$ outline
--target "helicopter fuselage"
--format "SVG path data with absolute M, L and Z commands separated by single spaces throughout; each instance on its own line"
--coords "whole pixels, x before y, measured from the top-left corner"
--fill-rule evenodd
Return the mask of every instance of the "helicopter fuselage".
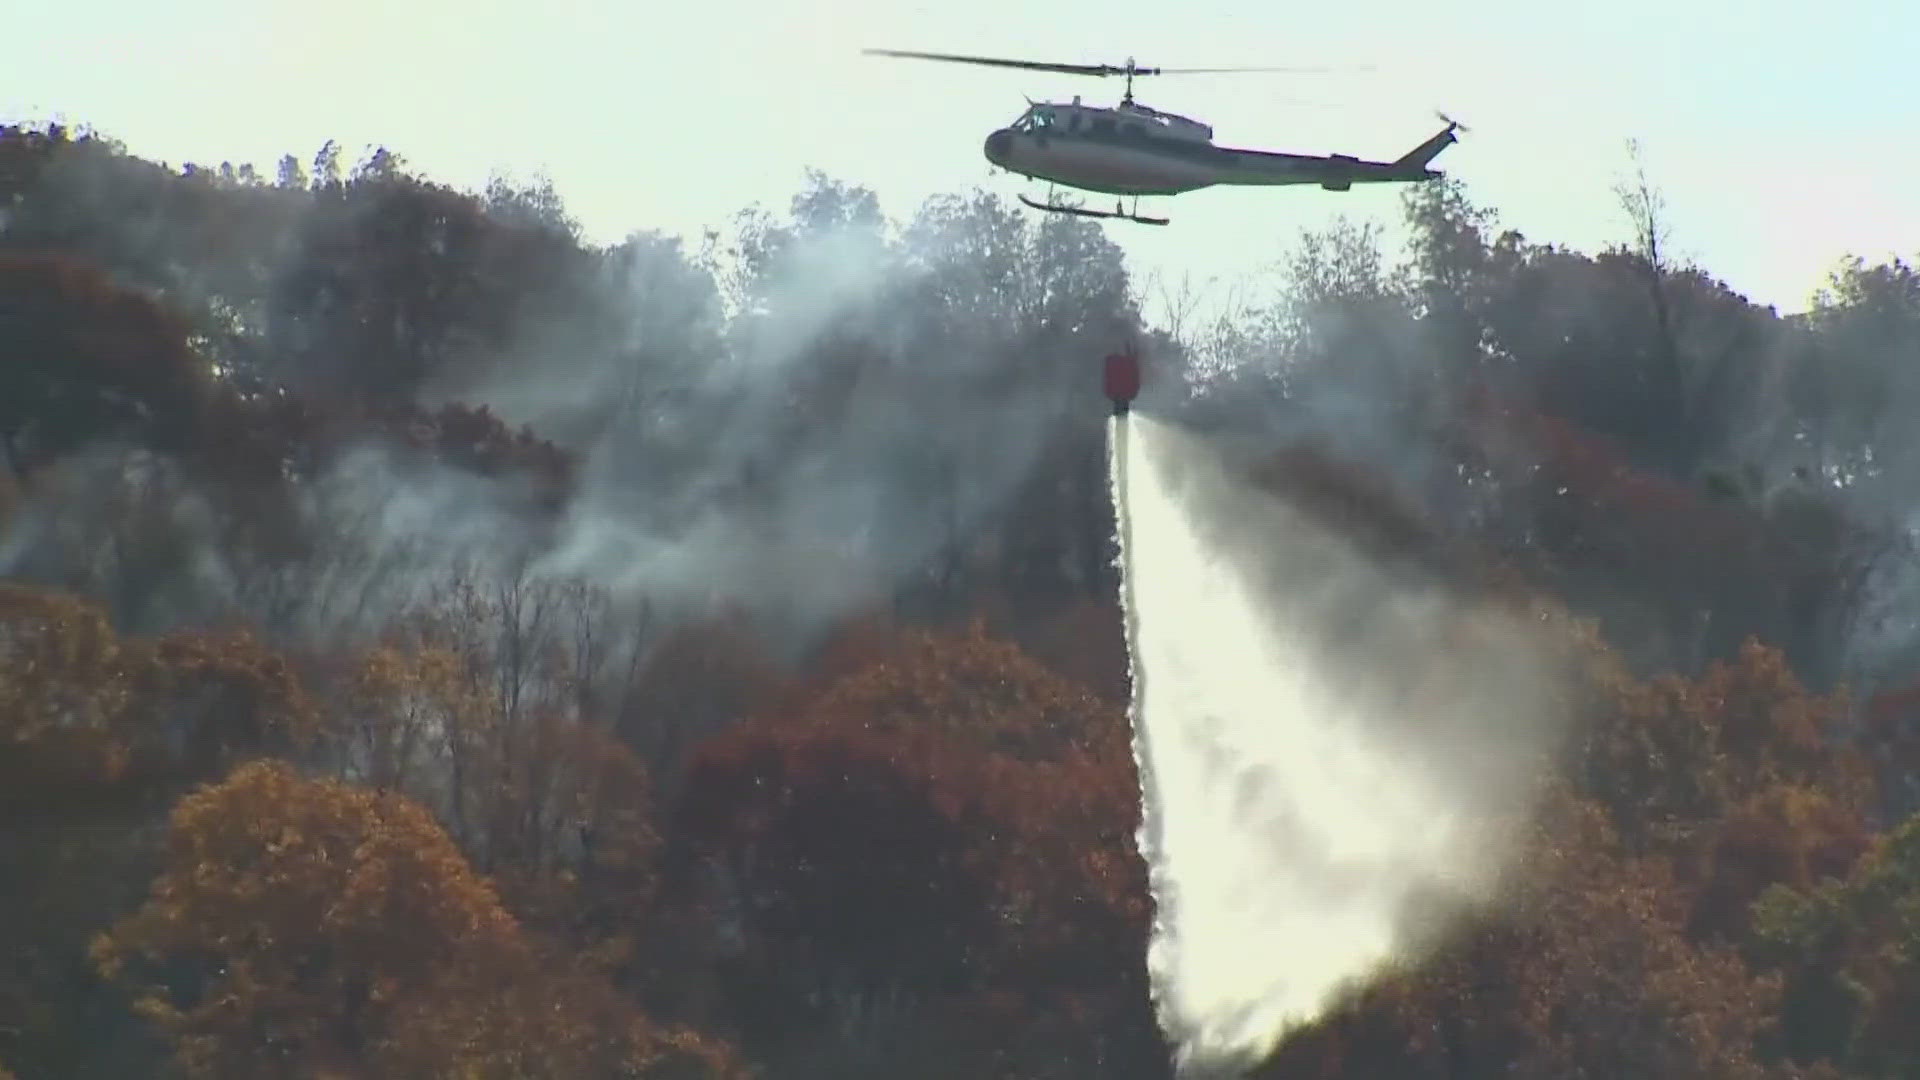
M 1314 185 L 1341 192 L 1358 183 L 1429 181 L 1442 176 L 1426 165 L 1456 139 L 1457 124 L 1449 120 L 1446 128 L 1393 161 L 1366 161 L 1346 155 L 1317 156 L 1215 146 L 1210 126 L 1138 103 L 1132 92 L 1136 76 L 1294 70 L 1282 68 L 1185 68 L 1139 67 L 1131 57 L 1123 65 L 1056 62 L 892 49 L 866 49 L 871 54 L 1095 77 L 1124 76 L 1126 90 L 1115 107 L 1085 107 L 1076 96 L 1070 105 L 1056 102 L 1033 103 L 1016 121 L 988 135 L 982 151 L 991 164 L 1021 175 L 1087 191 L 1134 198 L 1135 212 L 1127 213 L 1118 204 L 1111 213 L 1081 206 L 1036 202 L 1022 193 L 1020 201 L 1039 210 L 1097 218 L 1120 218 L 1145 224 L 1167 225 L 1169 218 L 1139 215 L 1138 204 L 1142 196 L 1170 196 L 1218 185 Z
M 1402 182 L 1434 179 L 1442 175 L 1425 165 L 1454 138 L 1452 126 L 1395 162 L 1374 162 L 1343 155 L 1314 156 L 1214 146 L 1210 126 L 1129 101 L 1114 108 L 1085 106 L 1076 101 L 1072 104 L 1042 103 L 1032 105 L 1017 121 L 988 135 L 982 150 L 990 163 L 1018 174 L 1089 191 L 1122 196 L 1174 195 L 1217 185 L 1272 185 L 1315 184 L 1331 190 L 1345 190 L 1356 182 Z

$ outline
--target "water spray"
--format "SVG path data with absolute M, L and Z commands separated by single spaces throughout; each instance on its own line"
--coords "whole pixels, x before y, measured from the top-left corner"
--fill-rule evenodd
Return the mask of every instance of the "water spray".
M 1511 824 L 1530 806 L 1538 756 L 1561 731 L 1543 660 L 1520 619 L 1365 554 L 1351 537 L 1237 476 L 1214 448 L 1130 407 L 1139 386 L 1139 362 L 1123 352 L 1107 359 L 1110 475 L 1118 530 L 1120 597 L 1128 644 L 1133 747 L 1142 800 L 1137 844 L 1148 871 L 1154 914 L 1147 956 L 1154 1010 L 1183 1077 L 1239 1076 L 1270 1054 L 1280 1040 L 1395 963 L 1415 962 L 1459 912 L 1495 901 Z

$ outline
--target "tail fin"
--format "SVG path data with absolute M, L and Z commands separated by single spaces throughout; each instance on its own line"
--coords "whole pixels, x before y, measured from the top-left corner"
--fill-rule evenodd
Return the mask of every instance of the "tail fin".
M 1425 141 L 1392 163 L 1396 169 L 1412 172 L 1425 170 L 1427 165 L 1442 151 L 1458 139 L 1455 131 L 1461 126 L 1456 122 L 1449 120 L 1445 129 Z

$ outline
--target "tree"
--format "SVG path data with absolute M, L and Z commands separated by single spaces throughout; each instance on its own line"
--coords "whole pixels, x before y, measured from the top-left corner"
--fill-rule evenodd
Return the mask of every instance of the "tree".
M 617 705 L 613 722 L 622 739 L 663 773 L 674 777 L 677 789 L 685 755 L 697 740 L 756 714 L 773 701 L 786 680 L 787 671 L 770 656 L 744 613 L 734 609 L 710 617 L 689 619 L 662 635 L 643 656 L 637 655 L 633 679 Z
M 607 719 L 574 709 L 590 696 L 574 680 L 594 677 L 569 650 L 582 647 L 583 634 L 565 635 L 569 613 L 591 621 L 582 593 L 549 582 L 507 578 L 491 596 L 474 589 L 457 592 L 440 607 L 423 612 L 351 661 L 340 691 L 334 733 L 342 774 L 377 790 L 403 793 L 431 808 L 466 856 L 493 878 L 510 908 L 531 925 L 553 932 L 580 950 L 599 950 L 602 964 L 624 964 L 635 945 L 627 921 L 645 909 L 652 898 L 658 837 L 653 816 L 652 776 L 636 755 L 607 729 Z
M 704 900 L 716 913 L 731 912 L 748 940 L 731 979 L 732 1008 L 752 1045 L 773 1047 L 825 1020 L 829 993 L 870 994 L 897 987 L 918 997 L 955 995 L 971 988 L 971 946 L 988 932 L 992 917 L 984 886 L 967 861 L 968 832 L 985 824 L 971 818 L 959 783 L 946 769 L 951 759 L 936 739 L 890 737 L 853 730 L 812 731 L 761 724 L 738 727 L 703 743 L 691 764 L 672 823 L 683 875 L 704 864 L 717 890 Z
M 106 270 L 55 255 L 31 256 L 0 254 L 0 405 L 0 445 L 16 475 L 23 477 L 38 465 L 99 438 L 132 437 L 172 450 L 186 446 L 209 388 L 207 368 L 187 346 L 185 325 L 149 298 L 115 284 Z
M 1514 865 L 1527 867 L 1503 904 L 1454 932 L 1434 957 L 1418 967 L 1390 968 L 1280 1047 L 1255 1075 L 1341 1077 L 1388 1075 L 1437 1079 L 1505 1072 L 1523 1075 L 1758 1078 L 1770 1075 L 1752 1049 L 1773 1005 L 1773 987 L 1747 973 L 1736 955 L 1693 947 L 1680 932 L 1681 912 L 1659 862 L 1634 859 L 1616 844 L 1602 810 L 1562 790 L 1549 793 Z
M 1071 748 L 1126 746 L 1125 715 L 1040 665 L 1010 641 L 989 636 L 984 621 L 975 618 L 955 633 L 903 628 L 879 655 L 823 690 L 818 697 L 801 705 L 803 723 L 888 734 L 930 732 L 1027 760 L 1056 760 Z
M 1858 812 L 1869 805 L 1870 781 L 1861 756 L 1833 739 L 1845 714 L 1841 701 L 1808 693 L 1787 666 L 1781 653 L 1749 640 L 1732 661 L 1716 661 L 1694 681 L 1668 674 L 1648 681 L 1635 680 L 1610 659 L 1600 658 L 1586 672 L 1586 720 L 1574 745 L 1571 777 L 1581 791 L 1605 808 L 1629 851 L 1679 853 L 1706 836 L 1738 805 L 1766 795 L 1775 785 L 1803 785 L 1817 790 L 1840 811 Z
M 1138 791 L 1123 713 L 1064 683 L 976 624 L 959 633 L 906 632 L 899 641 L 850 635 L 821 662 L 839 676 L 782 701 L 786 716 L 756 719 L 698 744 L 670 821 L 670 876 L 711 910 L 725 1002 L 746 1024 L 748 1044 L 796 1069 L 795 1056 L 824 1051 L 799 1036 L 878 996 L 899 1001 L 908 1030 L 968 1052 L 968 1068 L 1066 1069 L 1065 1076 L 1126 1066 L 1151 1076 L 1159 1048 L 1143 979 L 1148 907 L 1144 867 L 1134 846 Z
M 359 791 L 336 782 L 304 780 L 285 765 L 265 762 L 242 766 L 229 779 L 182 799 L 170 821 L 167 868 L 153 886 L 149 903 L 100 939 L 94 950 L 103 973 L 149 987 L 140 1009 L 169 1034 L 180 1067 L 200 1075 L 311 1069 L 376 1050 L 386 1036 L 388 1016 L 397 1002 L 416 995 L 447 995 L 465 978 L 501 980 L 521 945 L 512 919 L 422 807 L 398 796 Z
M 620 1062 L 646 1076 L 665 1048 L 663 1035 L 607 991 L 545 965 L 486 881 L 477 876 L 424 808 L 398 794 L 370 792 L 334 781 L 304 779 L 283 763 L 259 760 L 184 798 L 170 817 L 167 868 L 154 883 L 147 904 L 98 939 L 93 952 L 103 974 L 145 989 L 139 1007 L 171 1040 L 176 1065 L 189 1075 L 332 1072 L 379 1075 L 573 1076 L 595 1074 Z M 723 1076 L 724 1054 L 698 1075 Z
M 1840 262 L 1816 297 L 1806 319 L 1813 338 L 1813 352 L 1793 371 L 1792 403 L 1814 443 L 1818 475 L 1847 487 L 1902 482 L 1912 468 L 1913 440 L 1895 418 L 1919 390 L 1910 365 L 1920 346 L 1920 272 L 1900 258 L 1872 266 L 1856 255 Z
M 0 583 L 0 622 L 4 627 L 0 691 L 0 732 L 9 751 L 0 761 L 5 774 L 0 790 L 24 803 L 85 787 L 107 786 L 122 777 L 130 764 L 129 659 L 101 610 L 74 597 Z
M 1688 928 L 1691 937 L 1728 944 L 1750 941 L 1752 904 L 1766 891 L 1778 886 L 1805 892 L 1828 880 L 1843 878 L 1870 846 L 1872 834 L 1863 809 L 1810 783 L 1774 782 L 1732 807 L 1716 828 L 1711 849 L 1705 859 Z
M 591 269 L 564 211 L 538 194 L 497 185 L 489 203 L 411 174 L 400 161 L 382 149 L 342 181 L 325 181 L 310 192 L 311 208 L 297 241 L 297 257 L 263 301 L 265 345 L 275 361 L 275 381 L 327 398 L 381 404 L 409 404 L 417 392 L 434 386 L 465 390 L 474 376 L 518 347 L 523 326 L 550 312 L 565 317 L 561 303 Z
M 132 702 L 140 651 L 120 639 L 98 608 L 70 596 L 0 583 L 0 859 L 8 883 L 0 892 L 0 996 L 0 1048 L 8 1063 L 28 1075 L 76 1075 L 91 1067 L 108 1072 L 142 1069 L 151 1058 L 119 997 L 99 986 L 84 964 L 86 942 L 99 926 L 136 902 L 141 880 L 150 870 L 138 828 L 147 816 L 143 767 L 133 751 L 144 725 Z
M 1920 1062 L 1920 1045 L 1911 1020 L 1920 1001 L 1920 936 L 1912 914 L 1920 900 L 1920 817 L 1910 818 L 1874 842 L 1873 847 L 1843 877 L 1793 884 L 1781 882 L 1769 887 L 1754 905 L 1755 954 L 1784 973 L 1786 986 L 1778 1036 L 1781 1050 L 1794 1060 L 1807 1064 L 1824 1059 L 1858 1076 L 1891 1076 L 1909 1074 Z

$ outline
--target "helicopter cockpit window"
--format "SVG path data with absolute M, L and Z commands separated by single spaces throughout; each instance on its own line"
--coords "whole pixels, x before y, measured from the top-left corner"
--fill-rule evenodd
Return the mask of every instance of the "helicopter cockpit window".
M 1031 109 L 1009 126 L 1011 130 L 1023 132 L 1046 132 L 1062 130 L 1063 124 L 1059 117 L 1054 111 L 1046 109 Z

